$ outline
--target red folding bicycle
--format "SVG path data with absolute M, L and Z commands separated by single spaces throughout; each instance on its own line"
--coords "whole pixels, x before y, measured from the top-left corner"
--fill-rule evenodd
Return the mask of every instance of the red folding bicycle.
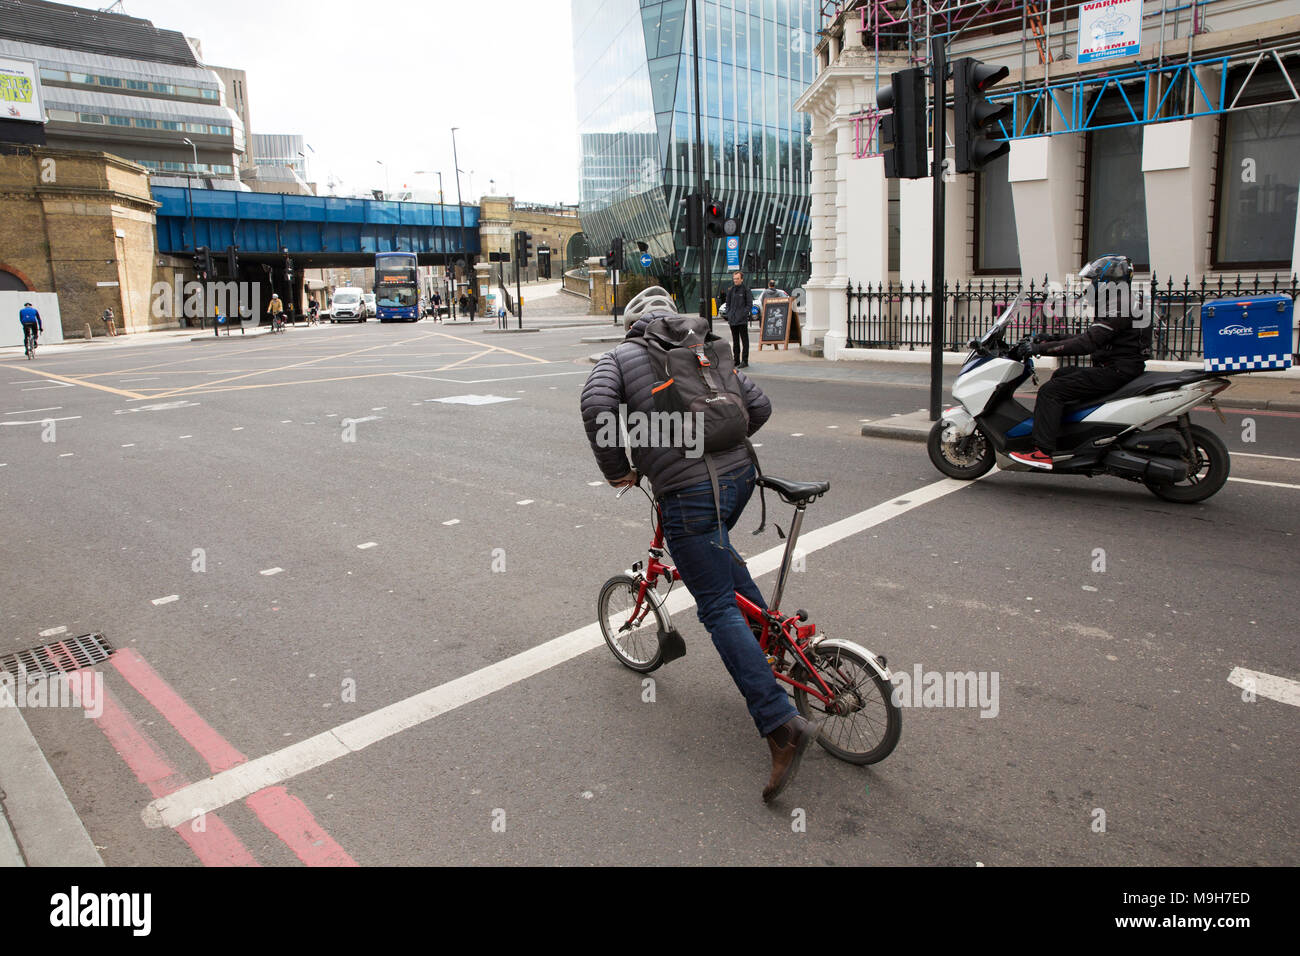
M 881 761 L 895 749 L 901 735 L 901 707 L 893 701 L 891 676 L 885 658 L 853 642 L 820 634 L 804 609 L 784 618 L 778 609 L 792 564 L 806 506 L 829 490 L 829 482 L 799 482 L 761 475 L 758 484 L 775 492 L 796 509 L 769 607 L 764 610 L 737 592 L 736 602 L 763 650 L 777 680 L 786 685 L 796 708 L 806 719 L 822 721 L 818 742 L 830 754 L 853 764 L 864 765 Z M 612 577 L 602 586 L 598 601 L 598 618 L 606 644 L 621 663 L 640 674 L 650 672 L 683 653 L 681 637 L 673 626 L 666 605 L 667 595 L 681 576 L 674 566 L 663 562 L 666 552 L 661 510 L 653 497 L 642 487 L 654 510 L 654 537 L 646 560 L 636 562 L 627 572 Z M 658 586 L 665 581 L 669 588 L 661 594 Z

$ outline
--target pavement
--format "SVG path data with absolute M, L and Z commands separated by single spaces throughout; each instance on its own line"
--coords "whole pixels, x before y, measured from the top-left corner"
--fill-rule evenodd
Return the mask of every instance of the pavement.
M 1300 414 L 1265 410 L 1255 431 L 1196 412 L 1233 452 L 1233 482 L 1203 506 L 1171 506 L 1124 482 L 996 472 L 976 483 L 941 481 L 914 444 L 861 437 L 863 422 L 906 415 L 925 403 L 927 368 L 894 363 L 828 363 L 789 349 L 752 351 L 751 370 L 777 409 L 756 440 L 769 474 L 833 478 L 833 491 L 808 515 L 806 569 L 790 583 L 790 606 L 813 609 L 819 627 L 888 654 L 891 666 L 1001 674 L 1001 709 L 994 720 L 954 706 L 909 710 L 897 753 L 865 770 L 812 751 L 780 807 L 760 804 L 766 751 L 681 590 L 672 595 L 689 656 L 646 679 L 616 665 L 593 626 L 599 583 L 645 554 L 647 510 L 632 497 L 617 500 L 595 469 L 577 418 L 577 393 L 590 369 L 591 318 L 539 307 L 540 332 L 516 341 L 489 334 L 488 323 L 328 326 L 210 348 L 183 339 L 121 349 L 91 343 L 0 363 L 0 504 L 7 517 L 0 655 L 42 644 L 51 630 L 103 631 L 118 650 L 101 669 L 112 703 L 98 721 L 61 709 L 0 710 L 0 860 L 56 860 L 127 865 L 615 864 L 1296 864 L 1296 704 L 1283 692 L 1247 704 L 1231 676 L 1243 669 L 1284 685 L 1300 675 L 1290 594 L 1300 516 Z M 758 516 L 749 512 L 736 539 L 766 591 L 781 541 L 749 536 Z M 789 512 L 769 495 L 769 523 Z M 793 812 L 807 813 L 807 831 L 791 831 Z M 1097 807 L 1109 814 L 1109 832 L 1094 829 Z

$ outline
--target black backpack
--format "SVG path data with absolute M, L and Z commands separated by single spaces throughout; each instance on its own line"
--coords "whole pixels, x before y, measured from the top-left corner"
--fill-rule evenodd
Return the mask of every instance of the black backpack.
M 723 340 L 710 330 L 708 320 L 699 316 L 664 314 L 650 320 L 641 336 L 625 339 L 646 348 L 655 377 L 652 388 L 656 412 L 669 412 L 682 415 L 698 415 L 702 426 L 703 459 L 711 481 L 720 530 L 720 490 L 711 454 L 745 446 L 758 474 L 762 474 L 755 450 L 748 437 L 749 415 L 744 392 L 730 349 L 716 345 Z M 765 529 L 765 497 L 760 484 L 762 517 L 757 535 Z

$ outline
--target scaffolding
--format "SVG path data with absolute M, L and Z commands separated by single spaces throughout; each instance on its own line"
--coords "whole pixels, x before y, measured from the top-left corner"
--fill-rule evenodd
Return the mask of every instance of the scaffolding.
M 861 31 L 864 45 L 874 56 L 875 88 L 882 86 L 881 59 L 904 65 L 927 64 L 931 40 L 941 37 L 951 47 L 959 42 L 961 55 L 991 55 L 1010 66 L 1008 51 L 1019 45 L 1020 79 L 1016 86 L 989 94 L 989 100 L 1011 102 L 1013 115 L 1002 125 L 1003 138 L 1014 139 L 1216 115 L 1243 109 L 1300 102 L 1292 75 L 1300 46 L 1294 38 L 1262 46 L 1256 41 L 1212 55 L 1195 57 L 1193 39 L 1209 30 L 1207 16 L 1219 9 L 1238 9 L 1236 0 L 1145 0 L 1142 9 L 1143 31 L 1155 30 L 1159 38 L 1155 56 L 1119 64 L 1089 64 L 1087 73 L 1062 74 L 1061 64 L 1072 59 L 1069 42 L 1078 34 L 1079 9 L 1084 0 L 821 0 L 822 35 L 855 28 Z M 879 155 L 878 134 L 882 112 L 871 105 L 854 116 L 857 157 Z M 1260 95 L 1261 76 L 1281 74 L 1282 92 Z M 1097 109 L 1103 98 L 1108 97 L 1122 106 L 1103 115 Z M 1245 77 L 1239 83 L 1229 82 L 1232 74 Z

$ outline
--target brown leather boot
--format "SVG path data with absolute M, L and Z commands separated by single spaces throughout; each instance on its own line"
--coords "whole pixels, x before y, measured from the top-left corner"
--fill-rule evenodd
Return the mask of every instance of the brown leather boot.
M 796 715 L 766 737 L 772 756 L 772 770 L 769 782 L 762 792 L 763 802 L 769 802 L 779 795 L 794 777 L 804 752 L 817 736 L 818 728 L 800 715 Z

